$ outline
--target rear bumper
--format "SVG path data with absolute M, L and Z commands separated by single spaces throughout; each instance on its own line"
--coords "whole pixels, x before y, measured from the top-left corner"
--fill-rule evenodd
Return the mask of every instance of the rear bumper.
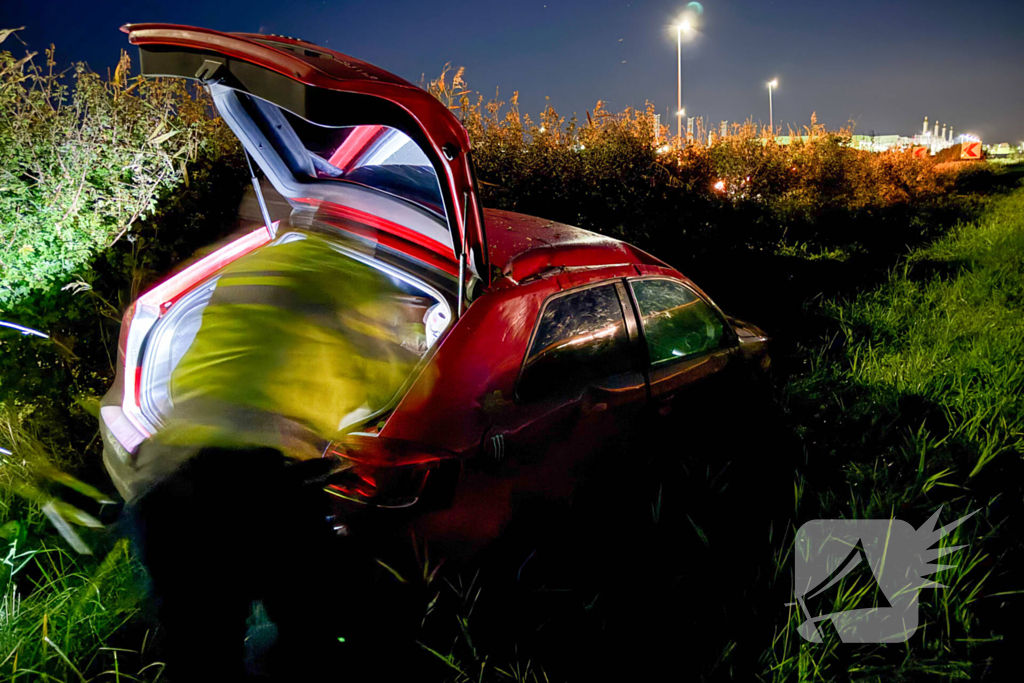
M 104 419 L 100 417 L 100 430 L 103 447 L 102 455 L 104 467 L 118 491 L 126 501 L 130 501 L 132 497 L 130 483 L 132 479 L 132 468 L 130 463 L 131 453 L 127 452 L 123 445 L 114 437 Z
M 102 455 L 104 467 L 121 496 L 128 502 L 133 498 L 133 482 L 136 477 L 134 461 L 141 444 L 147 437 L 135 427 L 124 414 L 121 407 L 122 396 L 120 376 L 112 388 L 101 400 L 99 420 L 100 435 L 103 447 Z

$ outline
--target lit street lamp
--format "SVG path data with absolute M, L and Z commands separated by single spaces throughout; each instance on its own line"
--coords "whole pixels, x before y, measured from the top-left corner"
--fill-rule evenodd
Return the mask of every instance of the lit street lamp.
M 769 90 L 770 123 L 770 127 L 772 132 L 772 136 L 774 137 L 773 112 L 772 97 L 772 91 L 778 84 L 777 79 L 774 79 L 766 84 Z
M 680 144 L 682 140 L 681 130 L 683 117 L 685 113 L 682 106 L 682 88 L 681 65 L 681 44 L 683 32 L 689 34 L 692 30 L 692 26 L 688 20 L 683 20 L 677 27 L 677 134 Z

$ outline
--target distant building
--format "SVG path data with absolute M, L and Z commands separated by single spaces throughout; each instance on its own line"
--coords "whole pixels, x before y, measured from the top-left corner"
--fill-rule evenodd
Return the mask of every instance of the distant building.
M 980 141 L 976 136 L 964 134 L 954 137 L 952 125 L 935 121 L 929 127 L 929 119 L 925 117 L 920 133 L 912 136 L 905 136 L 896 134 L 876 135 L 852 135 L 850 146 L 862 150 L 874 152 L 882 152 L 892 150 L 903 150 L 923 146 L 929 148 L 930 154 L 935 154 L 944 149 L 969 141 Z M 775 136 L 775 142 L 780 145 L 790 145 L 797 138 L 789 136 Z M 1007 144 L 1006 155 L 1012 151 Z M 804 141 L 808 140 L 808 136 L 799 136 Z
M 1010 156 L 1013 151 L 1014 151 L 1009 142 L 1004 142 L 994 145 L 983 145 L 983 148 L 987 155 L 992 158 L 1004 158 Z
M 851 144 L 856 148 L 868 151 L 881 152 L 896 149 L 903 149 L 911 146 L 914 138 L 892 134 L 887 135 L 854 135 Z
M 810 136 L 793 136 L 785 135 L 783 136 L 775 136 L 775 142 L 780 145 L 788 145 L 798 139 L 806 143 Z

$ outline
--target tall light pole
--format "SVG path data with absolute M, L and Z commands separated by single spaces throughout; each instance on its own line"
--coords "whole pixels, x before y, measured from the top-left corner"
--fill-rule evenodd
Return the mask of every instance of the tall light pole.
M 767 83 L 769 94 L 770 118 L 770 128 L 774 138 L 773 112 L 772 97 L 772 90 L 778 85 L 777 80 L 778 79 L 774 79 Z
M 682 88 L 681 65 L 681 49 L 682 35 L 684 32 L 688 34 L 692 30 L 692 26 L 688 20 L 683 20 L 677 27 L 677 113 L 677 135 L 680 145 L 682 142 L 682 120 L 684 115 L 684 111 L 682 105 Z

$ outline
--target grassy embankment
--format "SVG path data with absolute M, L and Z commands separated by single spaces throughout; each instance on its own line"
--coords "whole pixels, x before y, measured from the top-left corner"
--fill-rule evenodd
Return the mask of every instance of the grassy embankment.
M 869 676 L 881 680 L 937 674 L 976 679 L 989 667 L 1005 673 L 1012 665 L 1013 612 L 1019 607 L 1021 552 L 1024 437 L 1024 187 L 992 201 L 977 221 L 957 225 L 947 234 L 899 259 L 884 282 L 851 298 L 815 301 L 810 309 L 830 322 L 833 333 L 809 351 L 809 369 L 786 379 L 782 403 L 809 455 L 794 484 L 796 518 L 903 518 L 920 527 L 930 512 L 943 505 L 942 524 L 975 510 L 982 512 L 941 542 L 943 546 L 968 545 L 953 556 L 955 567 L 935 576 L 946 587 L 921 595 L 921 629 L 907 647 L 841 648 L 836 644 L 795 646 L 796 618 L 780 629 L 773 654 L 773 674 L 794 674 L 809 680 L 821 674 Z M 1021 178 L 1019 166 L 1008 177 Z

